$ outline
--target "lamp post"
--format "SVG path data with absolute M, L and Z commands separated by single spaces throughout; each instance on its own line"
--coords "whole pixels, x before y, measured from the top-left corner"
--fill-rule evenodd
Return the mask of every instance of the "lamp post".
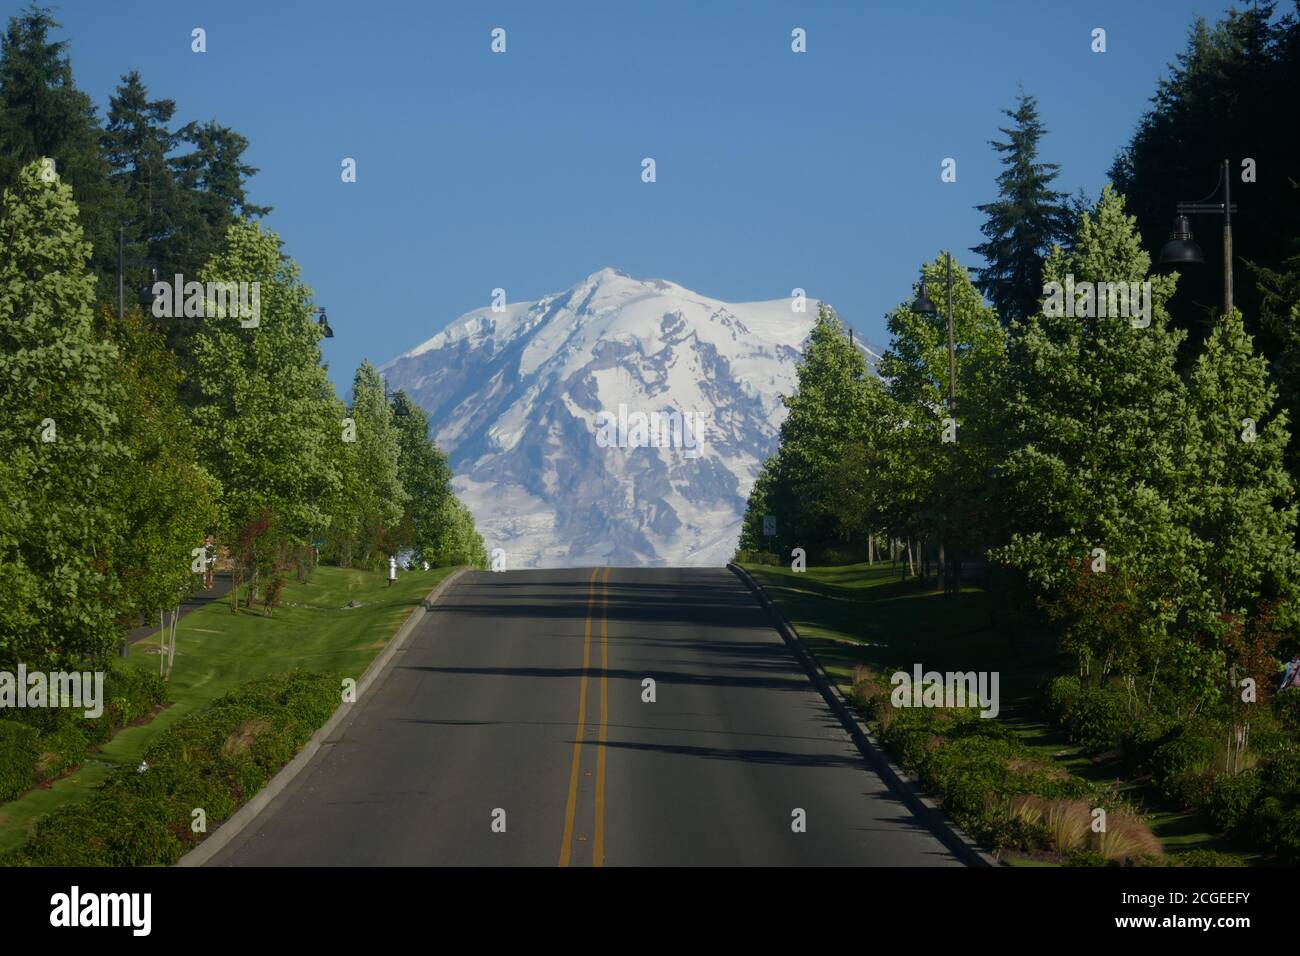
M 158 273 L 155 260 L 149 258 L 127 259 L 125 255 L 125 246 L 124 229 L 119 227 L 118 246 L 118 267 L 117 271 L 118 287 L 118 321 L 124 320 L 124 305 L 125 299 L 124 292 L 125 270 L 127 266 L 150 266 L 150 281 L 139 291 L 138 302 L 142 309 L 146 309 L 153 301 L 152 287 L 158 278 Z
M 955 417 L 955 343 L 953 305 L 953 265 L 951 253 L 946 251 L 946 314 L 947 322 L 949 381 L 948 409 L 950 417 Z M 956 555 L 947 553 L 950 549 L 945 546 L 941 559 L 945 584 L 945 593 L 958 593 L 960 589 L 960 561 Z M 919 294 L 911 306 L 911 311 L 923 315 L 932 316 L 937 314 L 937 310 L 927 293 L 925 274 L 922 269 Z
M 1232 234 L 1231 218 L 1237 207 L 1231 202 L 1229 160 L 1224 159 L 1220 167 L 1219 180 L 1211 194 L 1195 202 L 1177 202 L 1176 215 L 1170 239 L 1161 249 L 1159 261 L 1163 265 L 1198 264 L 1205 262 L 1203 252 L 1192 236 L 1188 216 L 1198 214 L 1223 214 L 1224 315 L 1230 314 L 1233 308 Z M 1223 202 L 1209 202 L 1219 194 L 1221 187 L 1223 191 Z
M 323 338 L 334 338 L 334 333 L 328 322 L 325 308 L 321 307 L 319 310 L 315 309 L 310 310 L 309 315 L 313 315 L 319 312 L 318 324 L 321 328 L 323 333 Z

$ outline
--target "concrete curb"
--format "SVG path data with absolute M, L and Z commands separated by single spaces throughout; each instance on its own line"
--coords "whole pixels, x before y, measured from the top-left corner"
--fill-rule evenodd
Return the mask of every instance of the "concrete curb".
M 814 683 L 850 734 L 859 750 L 890 788 L 898 794 L 906 806 L 967 866 L 1000 866 L 999 861 L 980 846 L 948 817 L 939 804 L 927 795 L 910 775 L 893 761 L 805 644 L 794 627 L 771 600 L 762 586 L 747 569 L 729 562 L 727 567 L 742 580 L 769 614 L 782 637 L 811 676 Z
M 260 813 L 275 798 L 305 769 L 324 743 L 352 714 L 357 705 L 340 703 L 331 718 L 315 732 L 294 758 L 287 764 L 256 794 L 233 814 L 216 830 L 174 864 L 178 867 L 195 867 L 204 865 L 236 838 Z M 413 630 L 453 584 L 469 569 L 462 567 L 443 579 L 407 617 L 381 653 L 373 660 L 357 684 L 357 703 L 365 699 L 366 692 L 387 668 L 398 652 L 404 648 Z

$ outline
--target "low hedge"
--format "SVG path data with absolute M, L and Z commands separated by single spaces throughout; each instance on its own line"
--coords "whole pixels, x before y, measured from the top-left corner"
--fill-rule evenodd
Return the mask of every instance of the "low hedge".
M 945 809 L 957 824 L 991 849 L 1037 849 L 1043 845 L 1045 832 L 1009 811 L 1011 798 L 1030 794 L 1047 799 L 1076 799 L 1094 795 L 1094 785 L 1040 761 L 1015 733 L 999 722 L 979 717 L 977 709 L 891 709 L 885 695 L 858 692 L 854 699 L 865 699 L 879 720 L 881 741 L 924 788 L 939 795 Z
M 11 800 L 36 784 L 35 766 L 39 753 L 37 746 L 38 732 L 35 728 L 12 720 L 2 720 L 0 724 L 0 800 Z
M 267 783 L 330 717 L 340 701 L 340 678 L 333 674 L 295 671 L 258 678 L 227 694 L 166 730 L 144 754 L 142 768 L 117 769 L 88 801 L 58 809 L 42 820 L 27 843 L 1 860 L 6 865 L 69 866 L 128 866 L 171 865 L 203 838 L 191 830 L 194 809 L 204 810 L 209 831 L 228 817 Z
M 1072 701 L 1065 715 L 1065 726 L 1070 738 L 1089 754 L 1122 748 L 1132 730 L 1133 722 L 1125 695 L 1103 688 L 1089 688 L 1081 691 Z
M 1274 695 L 1273 702 L 1273 711 L 1279 723 L 1290 731 L 1300 731 L 1300 690 L 1288 688 Z
M 1185 806 L 1200 806 L 1208 797 L 1208 788 L 1212 783 L 1212 770 L 1216 754 L 1223 745 L 1223 736 L 1220 729 L 1208 723 L 1193 723 L 1172 739 L 1156 748 L 1149 762 L 1153 783 L 1163 796 Z
M 1287 864 L 1300 863 L 1300 809 L 1294 796 L 1263 796 L 1254 803 L 1249 814 L 1242 823 L 1242 830 L 1251 842 L 1276 854 L 1280 862 Z
M 1215 777 L 1210 787 L 1206 809 L 1212 823 L 1217 830 L 1224 832 L 1235 831 L 1247 820 L 1254 804 L 1262 792 L 1260 776 L 1251 770 L 1240 774 L 1226 774 Z
M 12 800 L 33 786 L 55 778 L 81 765 L 91 747 L 103 743 L 128 724 L 151 713 L 155 707 L 166 700 L 166 684 L 158 675 L 125 664 L 105 671 L 102 714 L 93 719 L 86 719 L 84 708 L 52 707 L 7 709 L 0 714 L 0 734 L 13 741 L 18 736 L 31 741 L 30 776 L 7 766 L 8 761 L 20 759 L 13 748 L 0 743 L 0 801 Z

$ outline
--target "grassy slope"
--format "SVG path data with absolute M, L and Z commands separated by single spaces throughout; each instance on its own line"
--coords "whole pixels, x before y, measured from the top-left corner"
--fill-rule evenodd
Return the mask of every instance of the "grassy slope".
M 1056 729 L 1042 721 L 1033 704 L 1039 684 L 1055 670 L 1055 648 L 1050 635 L 1033 635 L 1011 640 L 992 625 L 989 600 L 981 590 L 967 586 L 956 599 L 945 598 L 940 589 L 922 589 L 916 581 L 899 582 L 898 572 L 887 563 L 811 568 L 798 574 L 785 567 L 748 566 L 834 679 L 847 691 L 854 664 L 891 670 L 920 663 L 925 670 L 995 670 L 1000 672 L 1001 720 L 1017 732 L 1029 747 L 1071 772 L 1098 783 L 1117 778 L 1115 765 L 1094 762 L 1083 755 Z M 1148 822 L 1170 852 L 1196 848 L 1228 850 L 1209 830 L 1208 822 L 1199 813 L 1163 807 L 1142 781 L 1123 781 L 1119 791 L 1146 809 Z
M 264 618 L 260 608 L 232 615 L 228 601 L 215 602 L 188 615 L 178 625 L 176 657 L 168 691 L 172 704 L 148 724 L 123 730 L 69 776 L 56 781 L 50 789 L 39 788 L 10 803 L 0 805 L 0 853 L 22 843 L 38 819 L 59 806 L 82 799 L 118 765 L 135 764 L 157 735 L 180 719 L 242 683 L 262 674 L 298 668 L 338 672 L 359 679 L 367 666 L 426 595 L 454 568 L 403 573 L 390 589 L 385 574 L 319 566 L 308 584 L 289 583 L 273 618 Z M 132 645 L 129 664 L 156 670 L 159 666 L 156 636 Z M 342 609 L 353 599 L 362 605 L 356 609 Z

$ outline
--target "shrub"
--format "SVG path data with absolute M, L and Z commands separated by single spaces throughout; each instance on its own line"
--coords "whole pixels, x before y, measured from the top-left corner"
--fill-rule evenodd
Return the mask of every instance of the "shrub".
M 1206 809 L 1213 825 L 1219 831 L 1226 832 L 1234 830 L 1245 821 L 1252 805 L 1261 792 L 1261 783 L 1259 775 L 1251 770 L 1240 774 L 1222 775 L 1215 778 L 1211 787 Z
M 38 756 L 37 746 L 38 730 L 15 720 L 0 720 L 0 800 L 11 800 L 35 784 L 35 763 Z
M 881 709 L 889 707 L 889 691 L 878 682 L 877 675 L 869 669 L 859 664 L 854 667 L 849 699 L 856 709 L 868 720 L 877 719 Z
M 1069 707 L 1066 716 L 1066 729 L 1070 738 L 1087 752 L 1094 753 L 1121 747 L 1130 731 L 1132 722 L 1124 695 L 1104 688 L 1094 688 L 1081 691 Z
M 89 743 L 81 727 L 75 723 L 69 722 L 52 733 L 39 736 L 36 748 L 39 752 L 35 768 L 35 774 L 38 781 L 43 782 L 57 777 L 61 774 L 80 765 L 85 758 L 89 747 Z
M 1140 765 L 1148 764 L 1157 748 L 1166 743 L 1181 732 L 1182 726 L 1176 717 L 1153 709 L 1144 710 L 1133 722 L 1126 748 L 1129 757 Z
M 1034 796 L 1019 795 L 1012 797 L 1000 811 L 986 814 L 981 827 L 971 834 L 994 849 L 1004 849 L 1033 850 L 1047 845 L 1048 834 L 1042 823 L 1041 814 L 1028 809 L 1031 801 L 1041 804 L 1041 799 Z
M 1247 865 L 1241 858 L 1231 854 L 1205 849 L 1193 849 L 1176 855 L 1170 859 L 1170 865 L 1182 867 L 1241 867 Z
M 1107 859 L 1095 850 L 1085 849 L 1070 854 L 1067 865 L 1074 867 L 1097 867 L 1109 865 Z
M 1272 704 L 1272 710 L 1278 721 L 1286 728 L 1293 731 L 1300 730 L 1300 693 L 1293 689 L 1288 689 L 1275 695 Z
M 91 746 L 102 743 L 127 724 L 148 714 L 166 699 L 166 685 L 157 675 L 129 666 L 121 666 L 105 672 L 101 715 L 92 719 L 86 718 L 84 708 L 61 706 L 14 709 L 0 719 L 0 731 L 10 745 L 0 742 L 0 762 L 6 765 L 0 772 L 0 801 L 14 799 L 32 786 L 56 778 L 81 764 Z M 30 754 L 30 772 L 23 772 L 7 765 L 7 761 L 18 761 L 20 752 Z M 17 751 L 13 744 L 20 736 L 26 743 Z M 16 727 L 24 728 L 29 732 L 17 731 Z
M 1082 692 L 1080 680 L 1076 675 L 1060 675 L 1050 679 L 1042 686 L 1042 705 L 1048 717 L 1059 727 L 1065 727 L 1066 718 L 1074 702 Z
M 1277 855 L 1281 862 L 1291 864 L 1300 862 L 1300 812 L 1292 799 L 1273 796 L 1263 796 L 1251 808 L 1242 826 L 1243 830 L 1254 844 Z
M 1300 793 L 1300 747 L 1290 744 L 1271 752 L 1260 769 L 1261 786 L 1271 794 L 1284 795 Z
M 29 842 L 2 861 L 19 865 L 62 866 L 106 865 L 117 866 L 171 865 L 200 838 L 190 830 L 192 808 L 203 807 L 210 827 L 224 820 L 266 783 L 332 714 L 339 701 L 339 681 L 336 675 L 293 672 L 253 680 L 167 729 L 143 755 L 147 768 L 142 774 L 129 767 L 115 771 L 88 802 L 56 810 L 39 823 Z
M 1155 749 L 1149 762 L 1154 784 L 1164 796 L 1187 805 L 1195 805 L 1204 797 L 1208 796 L 1208 783 L 1205 779 L 1212 767 L 1216 753 L 1224 735 L 1219 728 L 1208 724 L 1196 724 L 1185 729 L 1182 733 Z

